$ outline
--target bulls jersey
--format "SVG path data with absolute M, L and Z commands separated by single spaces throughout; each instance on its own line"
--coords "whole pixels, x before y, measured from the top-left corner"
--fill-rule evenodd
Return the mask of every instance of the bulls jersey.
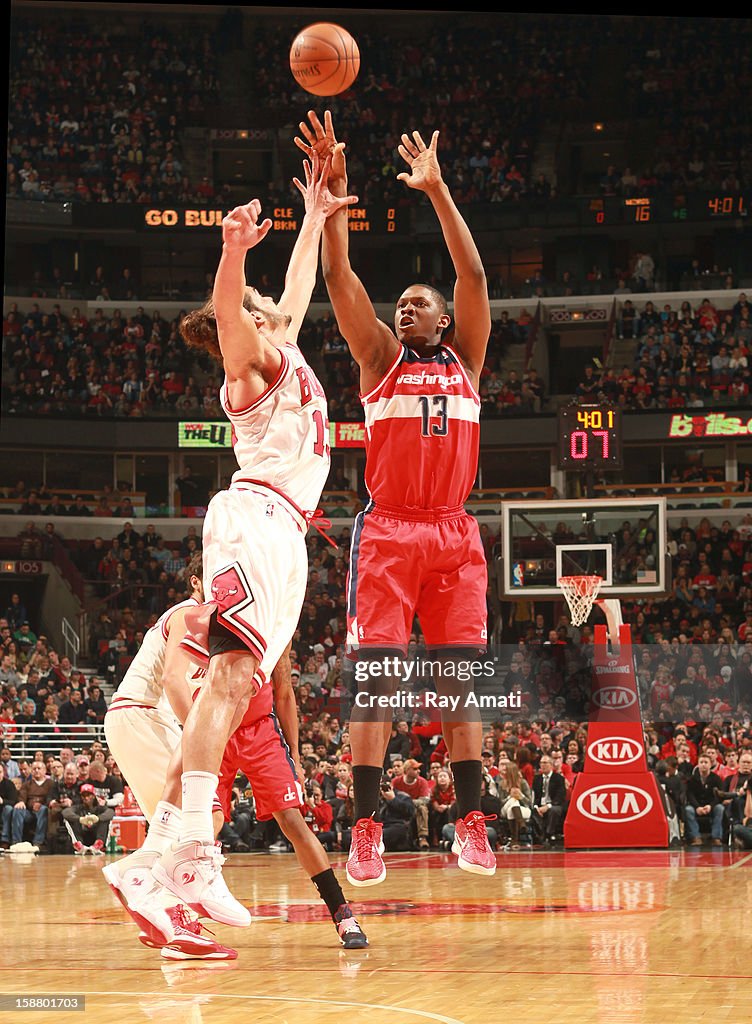
M 306 513 L 316 510 L 330 467 L 329 434 L 326 397 L 320 383 L 296 346 L 287 343 L 280 351 L 282 363 L 277 377 L 254 402 L 242 409 L 232 409 L 229 402 L 226 379 L 220 391 L 220 402 L 231 423 L 234 452 L 239 466 L 232 479 L 232 485 L 240 485 L 250 480 L 263 483 L 280 492 Z
M 136 704 L 142 706 L 165 708 L 166 703 L 163 694 L 162 676 L 164 667 L 167 637 L 167 624 L 173 613 L 179 608 L 196 606 L 199 602 L 192 597 L 166 610 L 155 624 L 146 633 L 142 644 L 129 667 L 113 698 L 112 707 Z M 188 677 L 195 671 L 198 666 L 190 666 Z
M 456 353 L 448 345 L 441 345 L 429 355 L 423 356 L 404 346 L 378 386 L 361 398 L 365 413 L 367 459 L 365 481 L 369 494 L 376 506 L 423 510 L 453 509 L 462 506 L 474 484 L 478 465 L 480 399 Z

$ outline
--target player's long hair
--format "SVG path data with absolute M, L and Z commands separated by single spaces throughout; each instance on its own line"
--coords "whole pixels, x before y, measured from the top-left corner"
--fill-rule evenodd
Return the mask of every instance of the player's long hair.
M 188 590 L 192 592 L 191 577 L 197 577 L 199 581 L 203 581 L 203 561 L 201 552 L 195 552 L 183 571 Z
M 190 311 L 182 320 L 179 327 L 180 333 L 187 346 L 206 352 L 221 364 L 223 359 L 219 341 L 213 301 L 210 297 L 200 308 Z M 262 309 L 254 302 L 252 289 L 247 287 L 244 294 L 243 306 L 247 311 L 260 313 L 273 329 L 281 323 L 289 325 L 291 317 L 280 314 L 276 316 Z

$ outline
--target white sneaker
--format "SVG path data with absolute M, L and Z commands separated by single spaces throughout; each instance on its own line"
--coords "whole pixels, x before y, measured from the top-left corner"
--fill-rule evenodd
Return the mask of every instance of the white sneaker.
M 174 939 L 175 935 L 175 925 L 166 902 L 167 894 L 164 887 L 158 882 L 152 880 L 151 888 L 137 901 L 124 904 L 126 910 L 140 928 L 139 940 L 145 945 L 154 948 L 160 948 Z
M 159 855 L 156 851 L 146 851 L 138 850 L 108 865 L 101 870 L 113 892 L 127 910 L 130 902 L 136 903 L 148 892 L 152 885 L 152 879 L 151 870 Z
M 229 891 L 222 875 L 222 866 L 225 860 L 219 848 L 213 843 L 194 841 L 173 843 L 155 863 L 152 870 L 153 877 L 197 913 L 221 923 L 243 927 L 250 925 L 252 919 L 249 910 L 235 899 Z

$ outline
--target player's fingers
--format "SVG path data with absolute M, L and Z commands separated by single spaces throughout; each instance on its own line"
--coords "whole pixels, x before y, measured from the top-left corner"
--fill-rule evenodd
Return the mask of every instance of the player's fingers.
M 306 192 L 306 187 L 302 183 L 297 177 L 293 177 L 292 182 L 297 187 L 301 194 L 305 196 Z
M 250 204 L 245 206 L 236 208 L 227 219 L 232 221 L 232 226 L 239 230 L 241 230 L 253 223 L 253 218 L 249 210 Z
M 429 147 L 432 151 L 436 152 L 439 136 L 440 134 L 439 130 L 435 130 L 432 135 L 431 142 Z
M 301 139 L 297 137 L 294 137 L 294 141 L 295 145 L 305 153 L 309 155 L 312 151 L 312 147 Z
M 413 157 L 417 155 L 417 150 L 413 142 L 410 138 L 406 133 L 402 133 L 401 137 L 402 143 L 402 147 Z
M 264 238 L 271 228 L 272 226 L 272 219 L 266 218 L 262 223 L 258 225 L 258 231 L 260 238 Z
M 415 141 L 415 144 L 420 152 L 425 151 L 427 147 L 419 131 L 415 130 L 413 133 L 413 137 Z
M 299 128 L 301 133 L 311 145 L 315 141 L 315 137 L 307 123 L 302 120 L 299 124 Z
M 324 115 L 324 126 L 326 135 L 334 139 L 335 136 L 333 126 L 332 114 L 330 110 L 325 110 Z
M 315 111 L 309 110 L 308 116 L 317 138 L 323 138 L 325 133 L 322 125 Z
M 417 160 L 417 154 L 413 154 L 408 151 L 404 146 L 400 145 L 398 147 L 398 151 L 400 155 L 405 161 L 411 165 L 416 158 Z

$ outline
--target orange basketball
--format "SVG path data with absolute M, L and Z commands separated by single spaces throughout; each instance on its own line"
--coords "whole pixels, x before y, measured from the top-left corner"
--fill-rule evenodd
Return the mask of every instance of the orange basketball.
M 360 55 L 357 43 L 347 30 L 333 23 L 321 22 L 310 25 L 299 33 L 293 41 L 290 51 L 290 68 L 297 83 L 307 92 L 320 96 L 334 96 L 348 89 L 356 79 L 360 66 Z

